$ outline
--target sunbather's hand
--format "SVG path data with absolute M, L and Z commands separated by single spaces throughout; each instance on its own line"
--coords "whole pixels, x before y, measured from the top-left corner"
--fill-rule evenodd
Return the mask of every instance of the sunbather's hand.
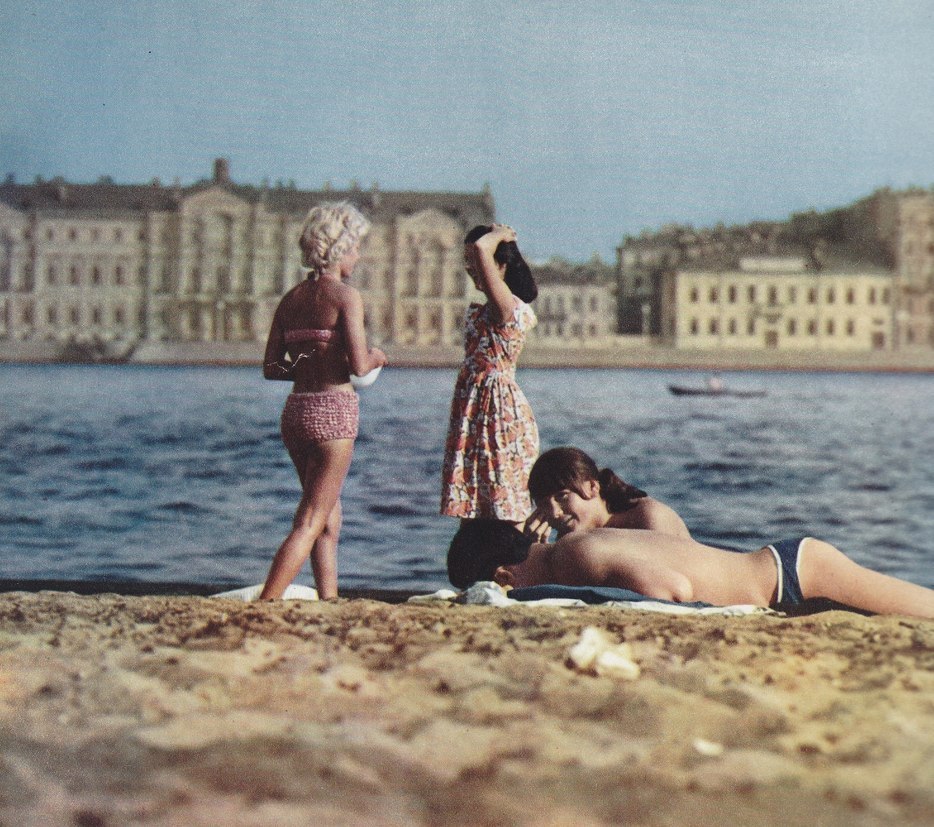
M 536 509 L 532 513 L 520 526 L 522 533 L 536 542 L 547 542 L 551 529 L 542 512 Z

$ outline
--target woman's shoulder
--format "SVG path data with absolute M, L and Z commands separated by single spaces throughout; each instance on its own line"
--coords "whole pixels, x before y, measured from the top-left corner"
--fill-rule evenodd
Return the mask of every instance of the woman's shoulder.
M 525 330 L 531 328 L 537 323 L 537 319 L 531 306 L 517 297 L 513 296 L 514 305 L 511 314 L 501 322 L 497 322 L 493 317 L 493 313 L 489 303 L 481 304 L 471 304 L 468 309 L 468 315 L 474 318 L 484 318 L 493 327 Z
M 633 517 L 640 522 L 639 528 L 653 530 L 684 537 L 690 536 L 687 526 L 675 510 L 663 502 L 650 496 L 646 496 L 637 501 L 636 505 L 629 513 L 634 513 Z

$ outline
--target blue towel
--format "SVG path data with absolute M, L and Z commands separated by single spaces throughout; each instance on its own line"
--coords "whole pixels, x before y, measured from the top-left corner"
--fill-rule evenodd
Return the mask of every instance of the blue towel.
M 658 600 L 624 588 L 554 585 L 540 585 L 513 589 L 507 593 L 510 598 L 519 601 L 531 601 L 554 598 L 579 600 L 588 604 L 597 604 L 618 601 L 627 601 L 631 602 L 648 601 L 701 608 L 705 608 L 712 605 L 702 602 L 676 603 L 672 601 Z

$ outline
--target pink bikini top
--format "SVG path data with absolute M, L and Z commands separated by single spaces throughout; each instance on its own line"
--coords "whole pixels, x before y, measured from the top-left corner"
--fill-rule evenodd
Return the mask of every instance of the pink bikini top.
M 286 331 L 284 338 L 287 344 L 310 341 L 324 343 L 328 343 L 336 341 L 340 341 L 341 335 L 339 330 L 333 329 L 295 329 Z

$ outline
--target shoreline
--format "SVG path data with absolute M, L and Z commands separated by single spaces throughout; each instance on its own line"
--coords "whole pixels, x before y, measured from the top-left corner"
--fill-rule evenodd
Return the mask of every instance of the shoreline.
M 527 344 L 520 359 L 519 368 L 639 369 L 735 372 L 762 371 L 797 372 L 934 373 L 934 349 L 905 353 L 886 351 L 859 352 L 735 350 L 687 351 L 641 342 L 615 346 L 559 347 Z M 259 370 L 261 365 L 261 345 L 257 343 L 155 343 L 142 345 L 125 361 L 80 362 L 60 360 L 57 346 L 50 344 L 17 344 L 6 342 L 0 349 L 0 364 L 114 364 L 193 367 L 251 367 Z M 458 369 L 462 362 L 462 349 L 455 347 L 389 346 L 390 367 Z
M 0 822 L 15 824 L 279 825 L 301 824 L 701 825 L 728 821 L 740 824 L 864 827 L 928 825 L 934 820 L 934 622 L 831 611 L 806 617 L 666 615 L 605 607 L 464 606 L 438 602 L 391 605 L 368 599 L 250 603 L 192 597 L 84 596 L 47 591 L 0 593 L 0 735 L 4 742 Z M 639 669 L 629 674 L 592 672 L 569 656 L 589 627 L 626 646 Z

